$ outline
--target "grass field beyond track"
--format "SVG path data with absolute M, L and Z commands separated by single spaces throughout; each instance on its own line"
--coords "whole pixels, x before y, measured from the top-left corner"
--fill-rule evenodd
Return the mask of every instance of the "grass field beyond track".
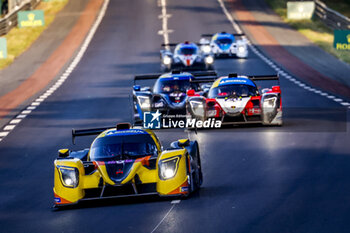
M 30 46 L 40 35 L 51 23 L 54 19 L 56 15 L 66 4 L 69 0 L 53 0 L 48 2 L 41 2 L 36 9 L 44 11 L 45 21 L 45 26 L 35 27 L 20 28 L 16 27 L 12 29 L 8 34 L 4 36 L 7 40 L 7 51 L 8 55 L 7 59 L 0 59 L 0 70 L 6 67 L 12 63 L 15 59 L 17 57 L 27 50 Z
M 333 39 L 334 35 L 332 30 L 323 24 L 320 20 L 315 17 L 310 20 L 288 20 L 286 16 L 287 14 L 286 4 L 287 0 L 265 0 L 277 14 L 281 16 L 283 20 L 304 35 L 311 41 L 316 44 L 327 52 L 335 56 L 341 60 L 350 64 L 350 51 L 340 51 L 333 48 Z M 329 0 L 324 2 L 326 3 L 331 2 L 336 5 L 340 8 L 342 8 L 343 13 L 350 14 L 350 3 L 348 3 L 349 0 Z M 347 7 L 340 7 L 343 5 Z M 335 3 L 338 2 L 338 5 Z

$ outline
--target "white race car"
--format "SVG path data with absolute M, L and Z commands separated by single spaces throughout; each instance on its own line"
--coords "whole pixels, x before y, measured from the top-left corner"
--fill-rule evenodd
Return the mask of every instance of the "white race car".
M 199 43 L 202 51 L 206 54 L 212 54 L 216 57 L 225 56 L 235 56 L 239 58 L 247 58 L 248 54 L 248 50 L 247 41 L 245 38 L 238 39 L 235 37 L 241 37 L 245 34 L 232 34 L 224 32 L 213 34 L 203 34 L 201 39 Z M 212 38 L 209 40 L 206 38 L 208 37 Z
M 161 69 L 165 72 L 175 69 L 182 70 L 212 70 L 213 68 L 214 59 L 212 55 L 204 53 L 198 46 L 197 44 L 186 41 L 187 42 L 176 44 L 162 44 L 166 49 L 160 51 L 161 61 Z M 169 48 L 175 46 L 173 53 Z

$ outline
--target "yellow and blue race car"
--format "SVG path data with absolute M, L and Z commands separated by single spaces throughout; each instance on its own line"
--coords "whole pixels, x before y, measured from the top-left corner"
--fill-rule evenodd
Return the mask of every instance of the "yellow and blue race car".
M 58 153 L 59 157 L 54 162 L 54 202 L 56 207 L 72 204 L 85 200 L 146 195 L 173 196 L 187 196 L 201 187 L 203 178 L 202 174 L 199 150 L 197 141 L 191 141 L 187 139 L 181 139 L 170 144 L 171 149 L 163 150 L 160 142 L 156 135 L 149 129 L 134 128 L 128 123 L 122 123 L 112 128 L 101 128 L 77 130 L 72 129 L 73 143 L 76 136 L 97 135 L 89 149 L 73 152 L 67 149 L 61 149 Z

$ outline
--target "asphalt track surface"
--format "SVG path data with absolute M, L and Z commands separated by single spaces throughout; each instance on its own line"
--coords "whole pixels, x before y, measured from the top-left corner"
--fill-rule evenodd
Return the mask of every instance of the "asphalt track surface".
M 350 228 L 349 216 L 350 182 L 350 140 L 347 112 L 333 101 L 307 91 L 282 78 L 281 82 L 283 102 L 285 113 L 285 125 L 281 127 L 262 127 L 258 126 L 225 128 L 220 130 L 200 130 L 197 135 L 192 132 L 188 133 L 182 130 L 162 131 L 158 133 L 165 148 L 173 140 L 188 136 L 199 141 L 204 177 L 203 188 L 191 197 L 173 205 L 169 199 L 147 198 L 120 199 L 109 201 L 90 202 L 67 210 L 55 211 L 51 209 L 53 201 L 53 162 L 60 147 L 76 149 L 88 147 L 90 138 L 79 138 L 75 146 L 71 145 L 70 128 L 109 126 L 121 121 L 131 121 L 130 98 L 133 74 L 159 72 L 159 50 L 163 38 L 156 33 L 161 29 L 160 10 L 155 0 L 112 1 L 109 5 L 106 15 L 85 55 L 68 80 L 52 95 L 15 128 L 0 144 L 0 232 L 241 232 L 347 232 Z M 194 1 L 178 0 L 168 2 L 167 10 L 172 16 L 169 20 L 169 29 L 175 30 L 170 36 L 171 43 L 189 40 L 197 41 L 200 34 L 226 30 L 233 30 L 216 0 L 200 0 Z M 251 52 L 247 60 L 222 59 L 215 62 L 219 75 L 234 71 L 243 74 L 269 74 L 274 72 Z

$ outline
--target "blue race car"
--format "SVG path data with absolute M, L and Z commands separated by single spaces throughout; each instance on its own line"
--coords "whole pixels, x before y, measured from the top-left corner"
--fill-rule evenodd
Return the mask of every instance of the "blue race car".
M 212 55 L 203 53 L 201 49 L 199 48 L 197 44 L 186 41 L 187 42 L 176 44 L 172 43 L 166 44 L 161 44 L 166 48 L 160 51 L 161 59 L 161 69 L 166 72 L 174 69 L 187 70 L 212 70 L 213 68 L 214 59 Z M 170 47 L 175 47 L 174 52 L 171 51 Z
M 236 39 L 236 37 L 241 37 L 245 34 L 232 34 L 224 32 L 220 33 L 212 34 L 203 34 L 199 44 L 202 51 L 206 54 L 212 54 L 216 57 L 225 56 L 235 56 L 239 58 L 247 58 L 248 54 L 247 40 L 244 38 L 240 39 Z M 209 40 L 205 37 L 210 37 L 211 39 Z
M 192 73 L 176 71 L 171 71 L 173 72 L 162 74 L 152 74 L 135 76 L 134 80 L 133 93 L 134 117 L 134 123 L 140 123 L 144 121 L 144 112 L 153 112 L 158 111 L 163 114 L 171 115 L 176 114 L 181 115 L 186 115 L 186 109 L 187 91 L 190 90 L 195 91 L 199 93 L 208 91 L 211 85 L 215 80 L 217 76 L 216 72 L 212 71 L 192 72 Z M 141 87 L 140 85 L 136 85 L 136 81 L 139 81 L 156 80 L 152 88 L 148 87 Z

